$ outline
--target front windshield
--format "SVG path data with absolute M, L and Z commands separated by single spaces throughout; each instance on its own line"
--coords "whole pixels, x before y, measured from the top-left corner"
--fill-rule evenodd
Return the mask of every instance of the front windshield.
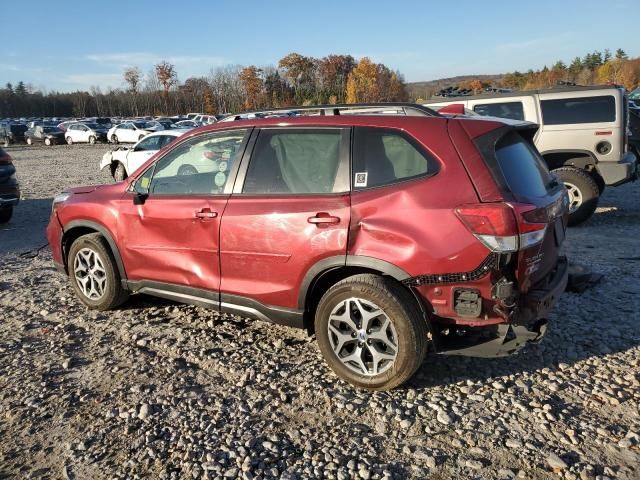
M 142 129 L 146 127 L 146 124 L 142 122 L 133 122 L 133 125 L 137 128 Z

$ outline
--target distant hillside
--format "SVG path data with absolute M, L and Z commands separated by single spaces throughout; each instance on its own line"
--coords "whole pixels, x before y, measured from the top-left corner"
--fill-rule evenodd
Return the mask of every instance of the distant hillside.
M 456 85 L 463 82 L 467 82 L 475 79 L 492 84 L 500 82 L 504 76 L 504 74 L 495 74 L 491 75 L 465 75 L 428 81 L 414 82 L 407 83 L 407 87 L 410 99 L 414 100 L 417 98 L 429 99 L 434 92 L 446 87 Z

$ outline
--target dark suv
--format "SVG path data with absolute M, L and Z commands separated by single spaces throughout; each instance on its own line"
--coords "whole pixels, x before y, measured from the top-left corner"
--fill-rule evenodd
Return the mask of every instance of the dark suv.
M 10 155 L 0 148 L 0 225 L 9 222 L 12 216 L 14 207 L 19 203 L 20 194 L 19 185 L 15 175 L 16 170 Z
M 6 147 L 13 144 L 18 143 L 25 143 L 25 132 L 28 130 L 26 125 L 8 122 L 0 122 L 0 145 Z
M 569 213 L 566 190 L 549 172 L 531 141 L 537 127 L 531 123 L 441 116 L 426 107 L 409 104 L 333 106 L 296 109 L 301 116 L 224 122 L 193 130 L 156 154 L 124 182 L 71 189 L 55 198 L 47 232 L 56 266 L 68 275 L 78 296 L 90 308 L 105 310 L 117 307 L 132 293 L 139 292 L 314 331 L 326 361 L 340 377 L 361 388 L 386 389 L 402 384 L 420 367 L 429 346 L 436 352 L 482 356 L 508 355 L 544 335 L 547 314 L 567 284 L 567 261 L 559 255 Z

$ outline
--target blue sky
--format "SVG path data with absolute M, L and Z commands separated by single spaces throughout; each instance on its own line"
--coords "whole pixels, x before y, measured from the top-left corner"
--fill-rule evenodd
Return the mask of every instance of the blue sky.
M 408 81 L 427 80 L 464 74 L 497 73 L 541 67 L 558 59 L 569 61 L 574 57 L 598 49 L 623 47 L 631 56 L 640 55 L 638 36 L 638 0 L 579 0 L 522 2 L 494 0 L 490 1 L 362 0 L 283 1 L 144 0 L 52 1 L 31 0 L 27 3 L 14 1 L 3 3 L 0 55 L 0 84 L 22 80 L 38 88 L 67 91 L 97 87 L 123 87 L 122 72 L 126 66 L 137 65 L 146 73 L 157 62 L 164 59 L 174 63 L 180 80 L 196 75 L 205 75 L 214 67 L 230 64 L 273 65 L 286 54 L 295 51 L 308 56 L 320 57 L 333 53 L 349 53 L 357 58 L 367 56 L 402 72 Z

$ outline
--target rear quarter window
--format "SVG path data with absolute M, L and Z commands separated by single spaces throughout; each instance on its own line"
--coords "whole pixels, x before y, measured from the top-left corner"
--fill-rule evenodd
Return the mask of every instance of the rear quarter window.
M 616 121 L 615 99 L 613 95 L 608 95 L 604 96 L 598 96 L 545 100 L 541 100 L 541 104 L 543 123 L 549 125 L 594 123 L 611 122 Z
M 532 145 L 515 132 L 511 132 L 500 139 L 496 144 L 495 155 L 499 168 L 510 191 L 517 197 L 532 198 L 545 196 L 555 184 L 554 178 L 550 173 L 539 154 Z

